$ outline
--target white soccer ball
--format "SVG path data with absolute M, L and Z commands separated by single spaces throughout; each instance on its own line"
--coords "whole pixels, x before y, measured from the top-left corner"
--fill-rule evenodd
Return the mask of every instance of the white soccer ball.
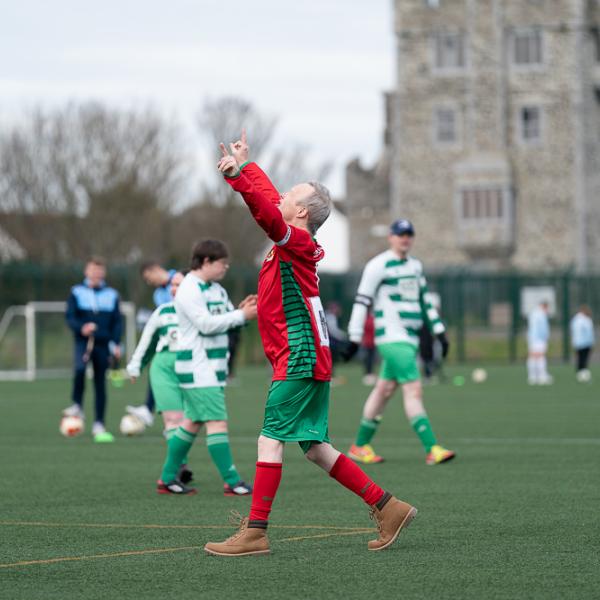
M 472 378 L 473 382 L 478 383 L 482 383 L 486 381 L 488 376 L 487 372 L 485 369 L 481 368 L 476 368 L 472 373 Z
M 65 416 L 61 418 L 59 429 L 61 434 L 66 437 L 75 437 L 83 433 L 84 429 L 84 421 L 81 417 L 75 416 Z
M 123 435 L 130 436 L 135 436 L 140 435 L 144 432 L 145 428 L 145 424 L 139 417 L 129 414 L 125 414 L 121 420 L 120 425 L 120 431 Z
M 590 382 L 592 377 L 591 372 L 591 371 L 587 369 L 583 369 L 583 370 L 578 371 L 576 377 L 578 382 L 585 383 L 586 383 Z

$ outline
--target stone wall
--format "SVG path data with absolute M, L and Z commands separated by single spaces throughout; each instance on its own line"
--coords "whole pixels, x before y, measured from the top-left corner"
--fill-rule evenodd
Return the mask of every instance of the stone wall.
M 600 19 L 597 3 L 590 0 L 443 0 L 438 8 L 428 8 L 423 0 L 396 0 L 396 15 L 398 88 L 386 97 L 388 116 L 386 139 L 389 143 L 379 164 L 371 171 L 354 162 L 347 166 L 347 210 L 351 226 L 351 265 L 357 267 L 386 245 L 380 226 L 399 216 L 413 220 L 417 231 L 416 253 L 431 270 L 458 265 L 486 268 L 558 269 L 571 266 L 600 268 L 600 102 L 596 86 L 600 87 L 596 40 L 591 29 Z M 457 188 L 487 177 L 491 182 L 501 171 L 515 198 L 506 205 L 515 208 L 509 222 L 491 224 L 477 221 L 471 232 L 461 220 L 461 206 Z M 467 62 L 464 69 L 442 74 L 432 67 L 433 33 L 439 30 L 464 31 L 467 35 Z M 515 67 L 509 57 L 513 32 L 527 26 L 542 26 L 544 64 L 538 67 Z M 459 139 L 450 145 L 441 145 L 434 140 L 433 113 L 438 106 L 449 106 L 457 110 Z M 538 144 L 522 144 L 516 127 L 523 105 L 542 106 L 542 141 Z

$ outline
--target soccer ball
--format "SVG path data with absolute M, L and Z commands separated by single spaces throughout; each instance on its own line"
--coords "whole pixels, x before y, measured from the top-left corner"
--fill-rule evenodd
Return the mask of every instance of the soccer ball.
M 59 429 L 61 434 L 66 437 L 75 437 L 83 433 L 84 429 L 84 421 L 81 417 L 75 416 L 66 416 L 61 418 Z
M 472 373 L 472 378 L 473 382 L 478 383 L 482 383 L 486 381 L 488 376 L 486 370 L 482 368 L 476 368 Z
M 591 381 L 591 371 L 588 369 L 584 369 L 579 371 L 578 371 L 576 375 L 577 381 L 581 383 L 587 383 Z
M 129 436 L 133 436 L 140 435 L 144 432 L 145 428 L 145 424 L 141 419 L 134 415 L 128 414 L 125 414 L 121 420 L 120 425 L 120 430 L 123 435 Z

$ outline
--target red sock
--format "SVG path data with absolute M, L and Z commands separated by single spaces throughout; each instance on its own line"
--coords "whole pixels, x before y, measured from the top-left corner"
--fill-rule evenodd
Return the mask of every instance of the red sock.
M 282 472 L 282 463 L 257 462 L 254 483 L 251 508 L 249 516 L 250 525 L 257 521 L 262 522 L 263 526 L 266 526 L 274 499 L 281 480 Z
M 385 493 L 383 489 L 378 486 L 367 476 L 363 470 L 350 459 L 341 453 L 329 474 L 341 484 L 359 496 L 369 505 L 374 505 L 381 500 Z

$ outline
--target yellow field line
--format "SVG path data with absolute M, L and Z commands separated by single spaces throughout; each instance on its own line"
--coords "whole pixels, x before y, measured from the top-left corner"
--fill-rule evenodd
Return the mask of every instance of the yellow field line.
M 42 559 L 0 564 L 0 568 L 11 568 L 23 566 L 44 565 L 57 563 L 99 559 L 135 556 L 154 554 L 171 553 L 184 551 L 199 550 L 199 546 L 184 546 L 186 547 L 164 548 L 133 551 L 126 551 L 114 553 L 106 553 L 94 555 L 67 557 L 61 557 L 49 559 Z M 287 542 L 300 541 L 312 539 L 320 539 L 332 537 L 337 537 L 369 533 L 373 532 L 373 529 L 363 528 L 356 528 L 355 530 L 347 531 L 335 531 L 327 533 L 305 536 L 299 536 L 284 538 L 276 541 L 279 542 Z M 3 521 L 1 524 L 7 524 Z
M 152 549 L 136 551 L 126 551 L 122 552 L 101 554 L 85 556 L 63 557 L 48 559 L 22 561 L 11 563 L 0 564 L 0 568 L 6 568 L 22 566 L 48 564 L 71 561 L 79 561 L 95 559 L 134 556 L 151 554 L 170 553 L 182 551 L 198 550 L 199 546 L 187 546 L 184 547 Z
M 371 533 L 375 531 L 374 529 L 369 529 L 365 528 L 360 530 L 352 531 L 337 532 L 321 534 L 306 536 L 300 536 L 280 539 L 276 542 L 298 541 L 303 540 L 323 538 L 332 537 L 337 537 L 353 535 L 361 534 L 366 533 Z
M 221 529 L 233 527 L 225 522 L 223 525 L 186 525 L 138 524 L 82 523 L 41 522 L 35 521 L 31 522 L 25 521 L 0 521 L 0 526 L 25 526 L 48 527 L 81 528 L 115 528 L 168 529 Z M 350 527 L 318 525 L 269 525 L 269 529 L 313 529 L 354 532 L 363 532 L 365 527 Z

